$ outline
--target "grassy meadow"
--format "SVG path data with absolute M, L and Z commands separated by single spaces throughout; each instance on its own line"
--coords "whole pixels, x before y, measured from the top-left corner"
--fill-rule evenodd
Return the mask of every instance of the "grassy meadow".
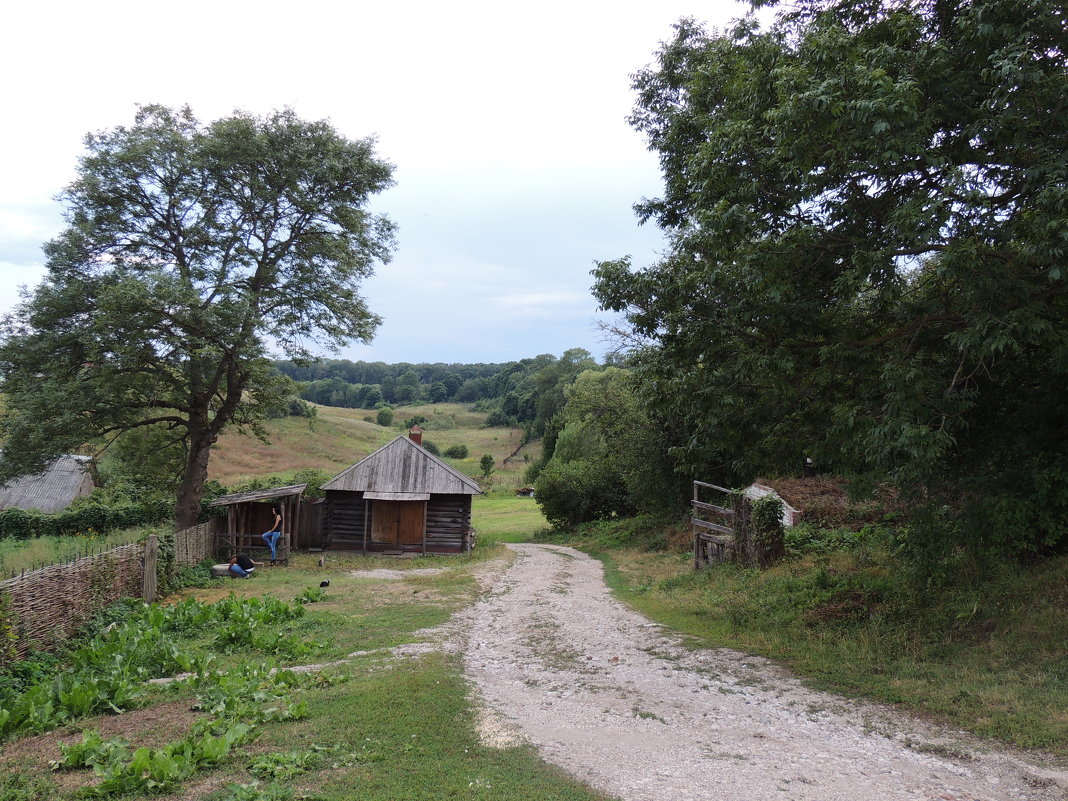
M 0 539 L 0 581 L 24 570 L 28 571 L 37 567 L 70 561 L 90 553 L 94 553 L 143 540 L 149 534 L 163 529 L 139 527 L 109 532 L 104 534 L 90 531 L 77 536 L 45 536 L 27 540 L 15 539 Z
M 441 404 L 397 407 L 394 411 L 394 426 L 383 427 L 374 422 L 375 411 L 312 405 L 318 410 L 315 418 L 290 417 L 266 421 L 269 442 L 234 432 L 225 433 L 213 449 L 208 477 L 228 486 L 268 475 L 287 475 L 305 468 L 319 469 L 334 475 L 405 432 L 404 421 L 418 415 L 428 417 L 423 436 L 443 451 L 453 445 L 467 445 L 469 453 L 467 460 L 444 459 L 452 466 L 471 476 L 480 476 L 479 459 L 487 452 L 494 457 L 496 467 L 489 483 L 490 487 L 513 489 L 520 485 L 529 459 L 537 455 L 537 444 L 520 447 L 522 432 L 518 429 L 484 427 L 485 415 L 473 411 L 465 404 Z M 516 458 L 508 459 L 519 449 Z

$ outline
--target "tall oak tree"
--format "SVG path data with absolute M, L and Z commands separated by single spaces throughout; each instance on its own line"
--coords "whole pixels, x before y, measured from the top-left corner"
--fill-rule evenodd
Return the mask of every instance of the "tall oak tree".
M 211 448 L 227 425 L 255 429 L 264 409 L 277 401 L 283 384 L 266 359 L 271 348 L 298 359 L 355 340 L 369 341 L 379 322 L 358 292 L 359 282 L 392 256 L 394 225 L 368 209 L 370 197 L 391 185 L 392 166 L 375 155 L 373 140 L 348 140 L 326 122 L 307 122 L 286 109 L 263 118 L 240 112 L 210 124 L 199 123 L 189 108 L 140 107 L 133 125 L 89 135 L 76 180 L 63 192 L 67 225 L 59 236 L 45 245 L 47 277 L 3 323 L 0 366 L 7 407 L 0 424 L 5 443 L 0 479 L 39 470 L 57 455 L 89 444 L 97 447 L 135 428 L 166 428 L 180 444 L 184 460 L 176 502 L 176 525 L 186 527 L 197 519 Z

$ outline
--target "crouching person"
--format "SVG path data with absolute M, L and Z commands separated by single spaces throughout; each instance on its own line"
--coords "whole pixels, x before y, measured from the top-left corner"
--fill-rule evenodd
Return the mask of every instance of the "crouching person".
M 247 554 L 239 553 L 230 559 L 229 564 L 229 570 L 232 577 L 243 578 L 250 578 L 252 573 L 255 569 L 255 563 Z

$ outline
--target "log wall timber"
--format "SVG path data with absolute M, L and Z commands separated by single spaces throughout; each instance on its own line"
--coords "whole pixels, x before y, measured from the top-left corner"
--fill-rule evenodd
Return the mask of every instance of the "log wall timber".
M 469 533 L 471 526 L 471 496 L 459 494 L 431 495 L 426 508 L 426 551 L 437 553 L 462 552 L 469 548 Z M 323 519 L 323 527 L 325 547 L 340 550 L 363 550 L 365 543 L 365 520 L 370 524 L 370 511 L 360 492 L 327 491 Z M 396 547 L 372 542 L 368 530 L 366 540 L 367 550 L 388 550 Z
M 426 537 L 428 551 L 454 551 L 459 552 L 464 550 L 468 532 L 471 526 L 471 495 L 432 495 L 427 506 Z
M 345 550 L 361 550 L 364 546 L 365 502 L 362 497 L 362 493 L 355 493 L 335 491 L 327 491 L 323 521 L 324 547 Z

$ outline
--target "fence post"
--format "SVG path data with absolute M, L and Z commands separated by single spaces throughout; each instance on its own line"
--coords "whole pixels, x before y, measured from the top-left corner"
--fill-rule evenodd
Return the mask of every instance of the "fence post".
M 746 566 L 752 566 L 754 562 L 751 513 L 752 509 L 752 503 L 743 493 L 737 493 L 732 498 L 734 538 L 734 561 Z
M 157 535 L 153 534 L 148 537 L 146 544 L 144 559 L 143 590 L 143 599 L 150 604 L 156 599 L 157 587 L 157 569 L 158 539 Z

